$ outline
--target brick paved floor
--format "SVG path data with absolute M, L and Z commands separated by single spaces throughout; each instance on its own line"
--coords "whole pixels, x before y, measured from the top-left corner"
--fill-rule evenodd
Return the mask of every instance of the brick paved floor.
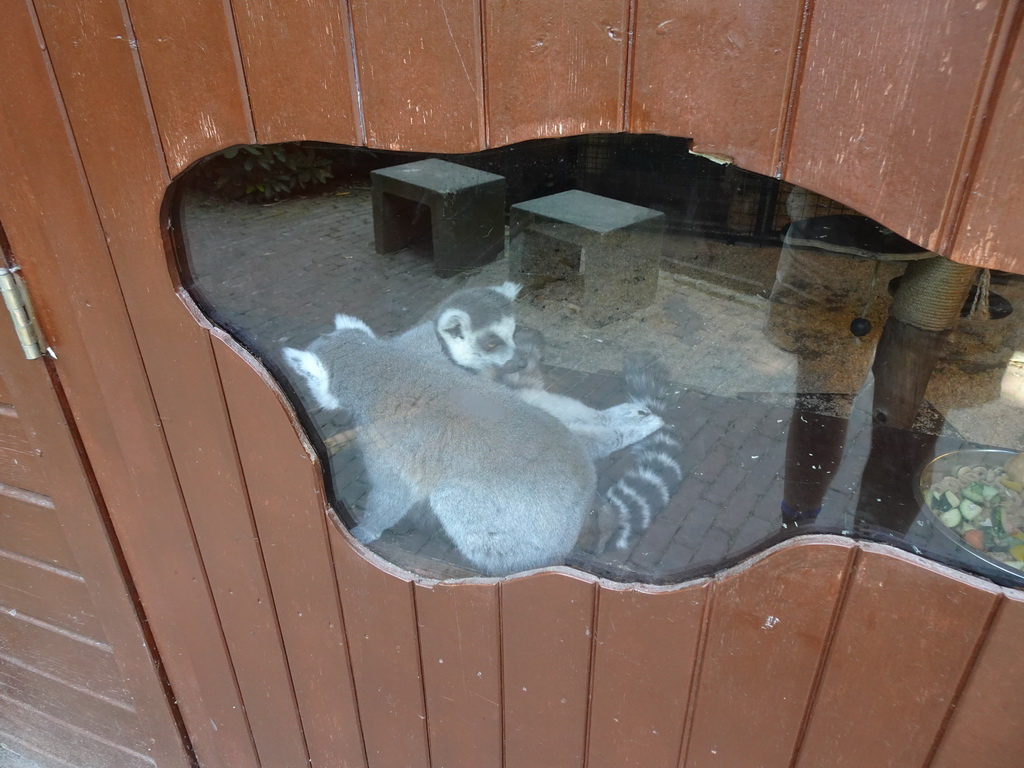
M 686 475 L 664 512 L 630 548 L 594 558 L 575 552 L 571 564 L 603 575 L 628 580 L 671 581 L 709 571 L 791 531 L 783 529 L 780 514 L 788 427 L 795 402 L 795 358 L 766 341 L 762 328 L 777 255 L 770 251 L 679 240 L 668 243 L 655 304 L 621 321 L 597 328 L 583 325 L 571 300 L 534 293 L 520 300 L 520 320 L 545 332 L 552 387 L 600 408 L 623 401 L 623 387 L 619 373 L 624 355 L 639 348 L 654 351 L 669 365 L 676 390 L 672 421 L 685 445 L 680 458 Z M 382 336 L 412 326 L 449 293 L 465 285 L 488 285 L 507 279 L 505 260 L 448 280 L 435 277 L 429 255 L 410 248 L 388 256 L 374 253 L 369 191 L 352 190 L 342 194 L 262 206 L 218 202 L 194 195 L 187 198 L 182 221 L 194 292 L 215 319 L 273 367 L 283 345 L 303 346 L 332 325 L 333 314 L 340 311 L 361 317 Z M 935 451 L 954 449 L 968 441 L 1024 449 L 1024 400 L 1014 397 L 1015 378 L 1002 388 L 1010 393 L 974 405 L 963 401 L 961 380 L 955 387 L 945 379 L 965 375 L 953 361 L 940 370 L 928 397 L 943 413 L 930 407 L 919 422 L 921 431 L 941 431 Z M 830 482 L 820 520 L 823 530 L 853 530 L 860 475 L 870 448 L 870 381 L 862 389 L 840 365 L 817 385 L 822 397 L 802 399 L 799 407 L 824 415 L 846 414 L 855 393 L 842 460 Z M 426 510 L 417 510 L 374 545 L 388 558 L 429 575 L 463 576 L 472 572 Z M 335 492 L 358 516 L 367 490 L 357 450 L 350 446 L 332 457 L 331 470 Z M 953 343 L 964 355 L 980 345 L 996 356 L 1019 336 L 1019 322 L 1009 335 L 1003 326 L 972 327 Z M 344 418 L 317 412 L 300 384 L 294 387 L 325 438 L 349 427 Z M 599 490 L 604 491 L 630 463 L 626 454 L 601 462 Z M 923 520 L 914 523 L 910 547 L 943 548 Z M 992 366 L 978 372 L 979 392 L 991 390 Z

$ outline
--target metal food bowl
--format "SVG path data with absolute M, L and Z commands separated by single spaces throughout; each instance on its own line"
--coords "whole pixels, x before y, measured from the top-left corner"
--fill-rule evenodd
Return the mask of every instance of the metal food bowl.
M 1012 575 L 1018 579 L 1024 577 L 1024 572 L 1008 564 L 991 557 L 985 552 L 974 548 L 965 541 L 960 533 L 948 527 L 925 501 L 925 493 L 933 483 L 945 476 L 954 475 L 960 467 L 967 466 L 971 467 L 1002 468 L 1007 460 L 1019 452 L 1001 449 L 965 449 L 947 453 L 936 457 L 921 471 L 916 488 L 919 500 L 923 509 L 934 518 L 935 525 L 966 554 L 969 560 L 977 560 L 1008 575 Z

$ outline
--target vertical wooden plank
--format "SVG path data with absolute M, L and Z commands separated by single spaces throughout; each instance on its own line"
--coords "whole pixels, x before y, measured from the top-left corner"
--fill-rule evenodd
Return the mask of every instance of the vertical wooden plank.
M 1024 255 L 1019 246 L 1024 238 L 1024 220 L 1014 202 L 1024 198 L 1024 80 L 1024 39 L 1019 18 L 1024 12 L 1018 3 L 1016 21 L 1013 27 L 1014 45 L 1008 50 L 999 75 L 999 85 L 990 114 L 986 118 L 987 126 L 980 158 L 966 197 L 962 220 L 953 248 L 953 255 L 958 261 L 1024 274 Z
M 501 606 L 505 751 L 505 768 L 532 768 L 541 764 L 569 768 L 583 765 L 586 744 L 592 639 L 594 624 L 596 585 L 567 571 L 548 571 L 516 578 L 501 583 Z
M 254 141 L 245 82 L 236 43 L 234 25 L 229 3 L 224 0 L 182 0 L 172 3 L 156 3 L 137 0 L 127 0 L 131 25 L 125 31 L 121 45 L 137 45 L 170 173 L 174 175 L 199 158 L 230 145 Z
M 1000 592 L 991 585 L 883 546 L 864 544 L 856 565 L 795 766 L 799 768 L 827 765 L 837 768 L 870 766 L 900 768 L 924 764 L 940 732 L 945 717 L 974 654 Z
M 1021 727 L 1021 714 L 1024 709 L 1024 667 L 1021 663 L 1021 642 L 1024 637 L 1024 594 L 1018 591 L 1005 590 L 996 616 L 962 693 L 958 700 L 930 768 L 956 768 L 973 765 L 989 768 L 1017 768 L 1024 753 L 1024 731 Z
M 685 8 L 670 0 L 638 3 L 630 131 L 694 137 L 694 150 L 728 157 L 743 168 L 771 176 L 775 175 L 780 157 L 805 0 L 774 0 L 759 2 L 702 0 L 685 4 Z
M 56 363 L 128 563 L 133 572 L 166 669 L 200 758 L 212 765 L 252 766 L 256 756 L 200 558 L 197 552 L 133 330 L 76 151 L 82 148 L 105 155 L 109 183 L 123 186 L 126 197 L 139 197 L 137 184 L 152 177 L 136 166 L 140 146 L 155 153 L 159 145 L 147 122 L 130 139 L 114 129 L 113 115 L 123 120 L 140 102 L 116 74 L 136 71 L 130 47 L 122 44 L 125 30 L 118 8 L 40 4 L 48 42 L 39 37 L 30 4 L 12 5 L 0 32 L 4 77 L 0 79 L 0 144 L 6 161 L 0 167 L 3 177 L 2 218 L 13 250 L 32 290 L 42 326 L 59 357 Z M 44 52 L 67 52 L 61 93 L 72 97 L 89 88 L 98 89 L 93 111 L 75 125 L 80 141 L 76 146 Z M 129 204 L 112 216 L 117 221 L 137 221 Z M 141 251 L 127 248 L 126 255 L 135 260 Z
M 898 3 L 876 0 L 854 6 L 839 0 L 815 0 L 791 138 L 783 170 L 783 178 L 841 201 L 930 249 L 938 248 L 945 207 L 955 190 L 957 166 L 968 139 L 1001 4 L 959 0 L 925 3 Z
M 352 41 L 345 4 L 328 0 L 311 0 L 301 3 L 282 3 L 269 0 L 238 0 L 233 4 L 257 137 L 260 143 L 313 139 L 354 145 L 362 142 L 354 81 L 354 63 L 352 59 Z
M 314 768 L 362 764 L 362 751 L 346 642 L 327 531 L 328 524 L 319 467 L 310 453 L 305 450 L 283 402 L 283 396 L 265 372 L 258 372 L 252 357 L 218 331 L 215 348 L 257 530 L 272 589 L 269 600 L 276 609 L 287 654 L 288 669 L 294 682 L 294 693 L 302 719 L 301 726 Z M 267 737 L 278 737 L 282 729 L 268 726 Z M 249 643 L 255 653 L 264 650 L 260 644 Z M 290 765 L 295 763 L 267 761 L 271 765 Z
M 418 620 L 431 764 L 448 768 L 477 768 L 481 766 L 500 766 L 502 758 L 501 697 L 501 672 L 498 589 L 494 584 L 420 582 L 415 585 L 416 612 Z
M 509 0 L 485 0 L 487 68 L 487 118 L 490 147 L 524 140 L 596 132 L 616 132 L 624 129 L 624 107 L 629 31 L 629 0 L 578 0 L 566 3 L 535 2 L 526 4 Z
M 683 587 L 663 588 L 602 584 L 599 592 L 597 624 L 595 639 L 587 768 L 675 768 L 679 763 L 681 744 L 688 709 L 709 581 Z
M 684 764 L 689 768 L 724 767 L 743 765 L 789 768 L 827 642 L 841 591 L 851 563 L 855 544 L 838 538 L 790 542 L 715 580 L 691 732 Z
M 397 0 L 350 0 L 367 145 L 372 147 L 427 152 L 470 152 L 484 148 L 483 89 L 480 14 L 476 0 L 447 0 L 443 2 L 408 3 Z
M 367 761 L 371 768 L 397 766 L 404 768 L 425 768 L 430 767 L 419 644 L 412 584 L 403 572 L 368 553 L 357 552 L 355 540 L 332 524 L 329 530 L 343 609 Z
M 261 759 L 287 764 L 306 761 L 307 757 L 270 601 L 265 599 L 266 579 L 255 538 L 208 336 L 175 295 L 164 248 L 160 209 L 167 179 L 135 53 L 123 40 L 131 34 L 118 5 L 99 0 L 72 7 L 40 1 L 40 21 L 101 219 L 151 383 L 180 489 L 174 495 L 189 507 L 181 533 L 191 550 L 194 535 L 202 553 L 196 582 L 207 602 L 212 594 L 216 610 L 202 617 L 208 644 L 238 653 L 194 680 L 204 690 L 199 701 L 191 701 L 184 690 L 177 694 L 194 740 L 229 742 L 217 748 L 208 742 L 203 759 L 255 760 L 252 754 L 241 756 L 254 746 Z M 152 563 L 126 544 L 126 554 L 135 572 L 149 576 Z M 180 631 L 180 623 L 155 624 L 158 642 Z M 209 701 L 224 709 L 216 716 L 201 716 L 197 710 Z M 240 730 L 221 736 L 222 718 Z M 120 109 L 111 115 L 107 104 L 116 98 Z M 268 646 L 264 650 L 254 646 L 253 634 Z

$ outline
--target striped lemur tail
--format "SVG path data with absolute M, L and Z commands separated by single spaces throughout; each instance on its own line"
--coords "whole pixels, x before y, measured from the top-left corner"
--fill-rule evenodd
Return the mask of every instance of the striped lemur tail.
M 682 469 L 674 457 L 679 453 L 681 442 L 666 418 L 670 405 L 668 371 L 654 356 L 649 354 L 635 354 L 626 358 L 623 369 L 628 401 L 646 407 L 665 422 L 661 428 L 630 446 L 631 465 L 595 505 L 596 522 L 581 539 L 580 546 L 590 553 L 600 553 L 612 545 L 619 549 L 624 548 L 633 536 L 647 528 L 655 516 L 666 507 L 672 493 L 682 480 Z M 543 352 L 543 335 L 532 329 L 518 327 L 515 332 L 516 363 L 501 369 L 491 369 L 487 375 L 514 389 L 545 389 L 545 384 L 540 365 Z
M 676 459 L 683 445 L 668 417 L 670 405 L 668 370 L 652 354 L 634 354 L 626 358 L 623 369 L 628 400 L 645 406 L 664 420 L 664 426 L 629 448 L 634 464 L 605 492 L 604 503 L 611 506 L 617 514 L 618 528 L 614 535 L 614 547 L 624 549 L 634 535 L 646 529 L 657 515 L 665 509 L 673 493 L 683 479 L 683 470 Z

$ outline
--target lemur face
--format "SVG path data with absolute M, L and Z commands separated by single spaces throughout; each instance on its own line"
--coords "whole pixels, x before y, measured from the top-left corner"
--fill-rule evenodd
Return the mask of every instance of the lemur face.
M 480 328 L 474 328 L 471 318 L 468 313 L 460 309 L 450 308 L 441 312 L 436 325 L 438 334 L 452 360 L 461 367 L 475 371 L 479 371 L 489 367 L 500 368 L 512 363 L 516 348 L 514 339 L 516 324 L 515 316 L 507 315 Z
M 456 292 L 441 306 L 435 321 L 435 330 L 447 354 L 456 365 L 477 372 L 487 369 L 521 366 L 516 360 L 516 322 L 513 305 L 521 287 L 515 283 L 507 282 L 496 286 L 466 289 Z

